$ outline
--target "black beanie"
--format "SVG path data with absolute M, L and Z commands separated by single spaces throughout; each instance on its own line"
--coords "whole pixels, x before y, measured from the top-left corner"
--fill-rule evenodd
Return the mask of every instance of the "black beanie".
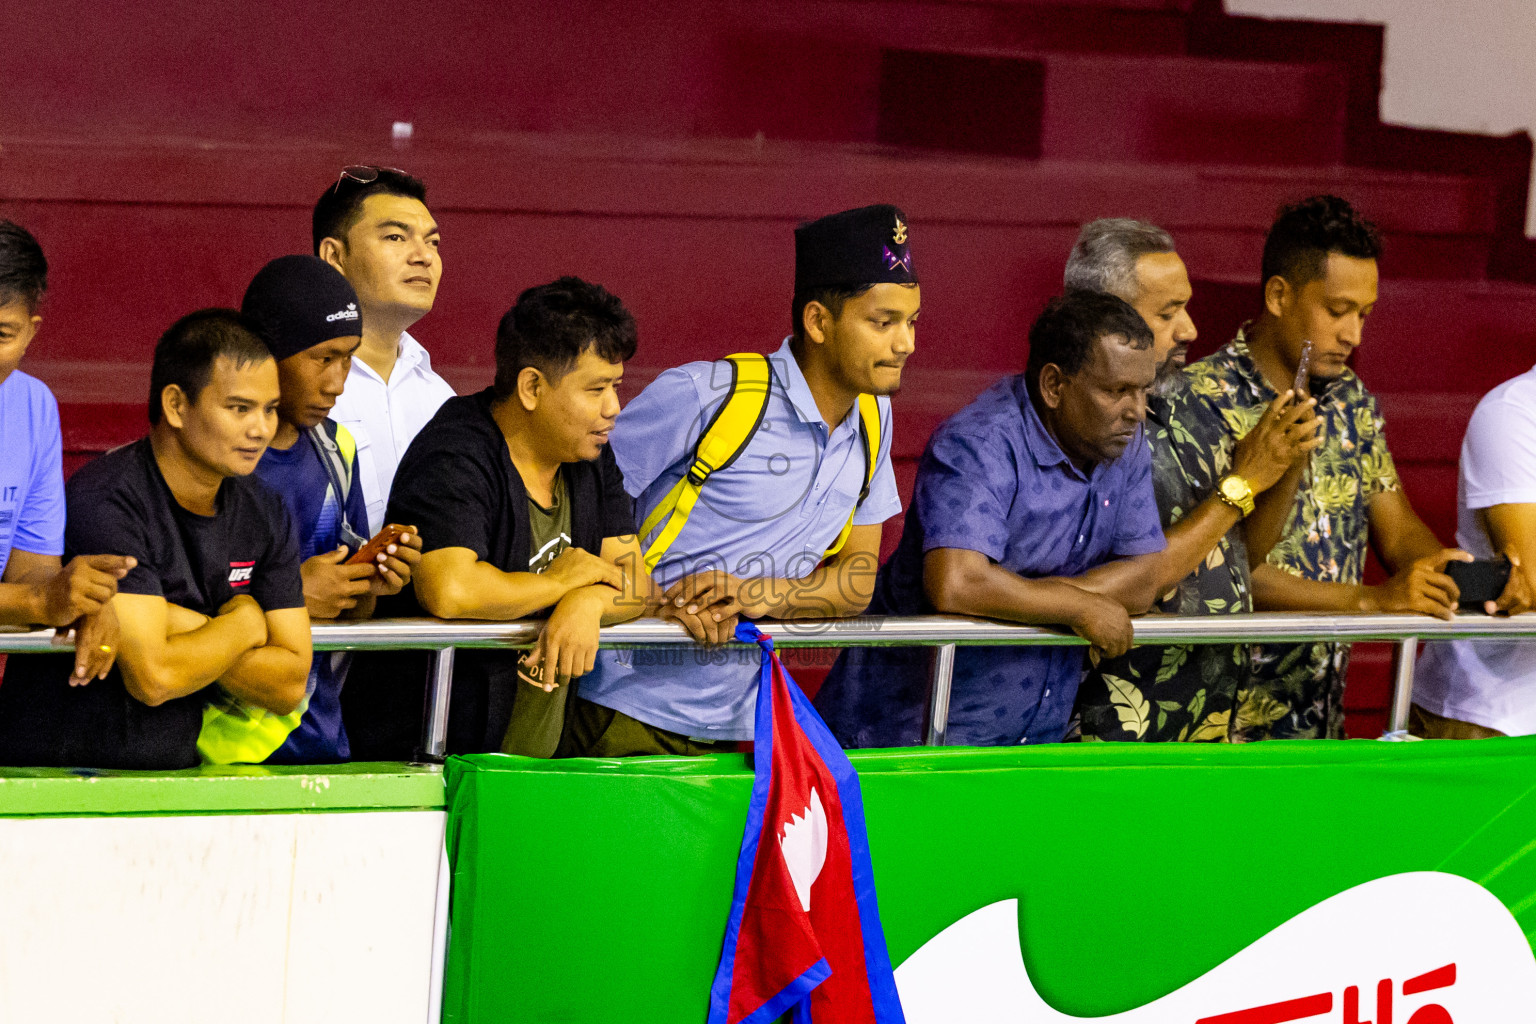
M 355 290 L 340 272 L 320 258 L 309 255 L 293 255 L 276 258 L 261 269 L 249 285 L 242 301 L 241 312 L 255 323 L 274 358 L 280 361 L 314 346 L 341 337 L 359 336 L 363 332 Z
M 795 231 L 795 292 L 802 295 L 818 288 L 861 286 L 883 283 L 916 284 L 917 279 L 909 246 L 909 229 L 905 214 L 895 206 L 884 204 L 844 211 L 798 226 Z

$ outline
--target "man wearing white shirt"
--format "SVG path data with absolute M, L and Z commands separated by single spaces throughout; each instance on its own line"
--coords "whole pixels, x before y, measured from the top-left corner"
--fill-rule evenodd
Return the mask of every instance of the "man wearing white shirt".
M 370 522 L 382 522 L 396 468 L 413 438 L 455 391 L 432 370 L 428 352 L 406 331 L 432 309 L 441 272 L 438 227 L 425 204 L 425 184 L 401 170 L 369 166 L 348 166 L 319 199 L 313 213 L 312 236 L 315 254 L 340 270 L 357 292 L 362 320 L 362 343 L 352 362 L 345 389 L 329 415 L 347 428 L 357 442 L 359 471 Z
M 1506 555 L 1512 563 L 1512 578 L 1496 610 L 1523 611 L 1527 602 L 1512 598 L 1536 561 L 1536 372 L 1535 368 L 1497 387 L 1481 400 L 1468 426 L 1460 455 L 1457 544 L 1480 560 Z M 1429 644 L 1418 668 L 1411 727 L 1414 734 L 1431 738 L 1480 738 L 1489 736 L 1536 734 L 1536 642 L 1480 640 Z

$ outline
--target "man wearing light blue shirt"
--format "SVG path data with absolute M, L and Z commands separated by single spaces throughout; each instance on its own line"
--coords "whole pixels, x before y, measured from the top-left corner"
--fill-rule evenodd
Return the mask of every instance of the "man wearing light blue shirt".
M 888 396 L 899 389 L 903 365 L 914 349 L 920 293 L 912 265 L 906 217 L 893 206 L 871 206 L 826 217 L 797 228 L 793 334 L 768 359 L 767 397 L 759 423 L 737 455 L 709 475 L 682 527 L 662 551 L 657 539 L 674 523 L 664 516 L 641 540 L 656 556 L 651 574 L 665 593 L 663 614 L 681 621 L 695 635 L 722 642 L 732 635 L 738 616 L 756 620 L 852 616 L 865 611 L 873 591 L 883 522 L 901 509 L 890 461 L 891 419 Z M 560 753 L 581 756 L 706 753 L 715 742 L 750 740 L 759 662 L 755 651 L 695 649 L 670 652 L 605 652 L 581 683 Z M 733 388 L 731 362 L 694 362 L 664 373 L 622 411 L 609 441 L 641 520 L 649 520 L 694 463 L 697 447 Z M 878 444 L 861 418 L 860 395 L 877 395 Z
M 133 559 L 114 555 L 82 555 L 64 563 L 65 506 L 61 432 L 57 401 L 44 383 L 17 369 L 42 319 L 37 309 L 47 286 L 47 261 L 37 240 L 22 226 L 0 219 L 0 603 L 0 626 L 47 626 L 74 631 L 77 642 L 73 686 L 104 677 L 115 660 L 119 626 L 110 605 L 119 581 L 134 564 Z

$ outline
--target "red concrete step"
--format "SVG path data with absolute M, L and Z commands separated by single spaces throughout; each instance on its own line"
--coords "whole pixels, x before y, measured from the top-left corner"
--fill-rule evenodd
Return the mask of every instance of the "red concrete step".
M 1343 71 L 1334 65 L 1224 60 L 1177 56 L 1052 55 L 1045 57 L 1042 156 L 1061 159 L 1284 166 L 1343 163 L 1346 87 Z
M 429 182 L 432 209 L 443 226 L 445 270 L 437 308 L 415 331 L 440 365 L 489 367 L 495 324 L 521 288 L 571 272 L 605 283 L 631 305 L 642 326 L 638 366 L 663 366 L 739 348 L 772 348 L 787 330 L 792 225 L 814 215 L 873 201 L 895 201 L 909 212 L 925 296 L 923 360 L 931 367 L 1007 372 L 1022 365 L 1027 325 L 1060 285 L 1062 264 L 1079 224 L 1094 217 L 1135 212 L 1174 230 L 1197 277 L 1252 273 L 1272 211 L 1283 202 L 1326 189 L 1350 194 L 1385 225 L 1397 266 L 1417 252 L 1429 260 L 1446 245 L 1476 249 L 1488 230 L 1486 191 L 1476 180 L 1353 170 L 1131 165 L 898 156 L 839 146 L 561 139 L 525 135 L 476 148 L 416 149 L 406 161 Z M 31 356 L 39 361 L 145 362 L 160 331 L 191 308 L 236 302 L 256 269 L 273 256 L 307 249 L 310 205 L 340 164 L 372 154 L 314 147 L 69 147 L 8 143 L 0 154 L 0 212 L 33 228 L 49 253 L 54 272 L 44 327 Z
M 1347 85 L 1343 70 L 1333 65 L 1209 59 L 1178 54 L 1062 53 L 1029 46 L 965 45 L 949 40 L 895 46 L 806 35 L 791 39 L 770 35 L 743 39 L 738 57 L 726 63 L 717 117 L 697 133 L 823 141 L 882 143 L 898 147 L 1053 159 L 1302 166 L 1325 166 L 1344 162 Z M 800 62 L 810 65 L 804 74 L 785 73 Z
M 1344 702 L 1346 732 L 1349 738 L 1376 739 L 1386 731 L 1391 697 L 1393 645 L 1385 643 L 1359 643 L 1354 645 L 1347 677 Z
M 9 77 L 0 111 L 0 134 L 46 130 L 114 139 L 129 134 L 245 138 L 299 134 L 319 139 L 362 130 L 384 139 L 393 120 L 413 121 L 420 140 L 489 131 L 611 132 L 680 136 L 712 133 L 733 96 L 720 88 L 743 60 L 752 64 L 759 89 L 790 88 L 807 75 L 838 81 L 837 67 L 807 61 L 804 51 L 761 41 L 766 36 L 884 45 L 1032 45 L 1053 48 L 1174 52 L 1183 47 L 1188 4 L 1147 0 L 1009 0 L 981 3 L 923 0 L 674 0 L 664 4 L 622 4 L 604 0 L 570 0 L 557 4 L 512 0 L 498 4 L 435 4 L 373 27 L 370 47 L 337 46 L 357 32 L 355 10 L 291 0 L 242 5 L 166 0 L 151 13 L 65 0 L 9 13 L 6 36 L 16 51 L 31 54 L 28 74 Z

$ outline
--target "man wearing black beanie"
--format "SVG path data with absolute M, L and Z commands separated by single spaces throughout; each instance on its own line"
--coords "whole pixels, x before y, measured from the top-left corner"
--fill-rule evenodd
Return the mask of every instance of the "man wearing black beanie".
M 618 415 L 611 446 L 637 510 L 647 566 L 665 591 L 664 611 L 703 641 L 729 641 L 738 620 L 853 616 L 869 604 L 884 521 L 901 510 L 890 458 L 892 425 L 889 396 L 899 390 L 904 365 L 914 350 L 920 298 L 909 220 L 900 208 L 884 204 L 843 211 L 800 225 L 794 232 L 795 271 L 789 334 L 771 355 L 739 353 L 718 361 L 693 362 L 664 372 Z M 594 672 L 583 678 L 571 716 L 566 752 L 589 756 L 706 753 L 720 742 L 751 740 L 758 664 L 721 652 L 718 660 L 682 668 L 623 652 L 601 652 Z
M 420 539 L 414 527 L 394 528 L 394 540 L 372 561 L 348 564 L 371 532 L 356 462 L 356 446 L 347 430 L 328 416 L 346 381 L 351 360 L 361 341 L 361 318 L 354 289 L 340 273 L 317 257 L 296 255 L 272 260 L 254 277 L 241 306 L 277 360 L 280 391 L 277 429 L 254 474 L 282 497 L 298 529 L 305 604 L 312 619 L 368 618 L 378 596 L 398 594 L 419 558 Z M 208 763 L 324 763 L 348 760 L 350 753 L 339 702 L 348 667 L 349 655 L 321 653 L 313 657 L 305 700 L 290 714 L 278 715 L 222 693 L 208 705 L 198 746 Z

